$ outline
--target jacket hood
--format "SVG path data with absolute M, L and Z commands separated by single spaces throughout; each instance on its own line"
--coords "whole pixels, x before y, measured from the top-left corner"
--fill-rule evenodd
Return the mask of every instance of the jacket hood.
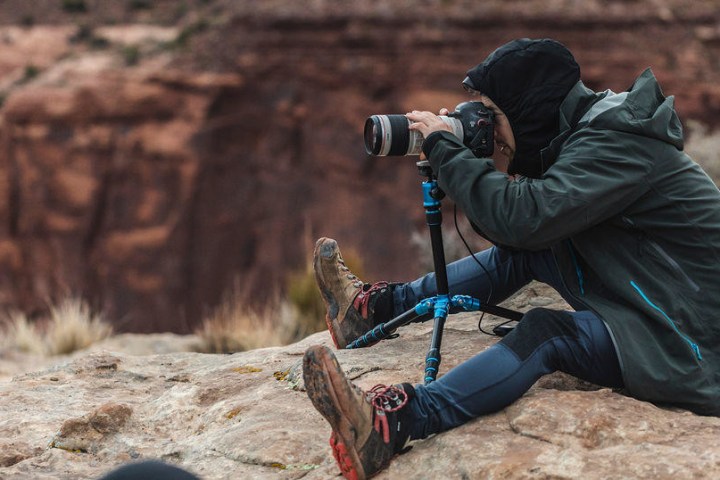
M 604 92 L 605 97 L 591 108 L 579 121 L 592 123 L 598 127 L 628 132 L 663 141 L 672 145 L 682 151 L 684 145 L 682 125 L 674 108 L 674 96 L 665 97 L 651 69 L 647 68 L 627 91 L 620 94 L 614 94 L 609 91 Z
M 625 132 L 659 140 L 672 145 L 679 150 L 684 149 L 684 141 L 682 125 L 674 107 L 674 96 L 665 97 L 651 69 L 647 68 L 626 92 L 616 93 L 609 90 L 597 93 L 587 88 L 581 81 L 570 91 L 560 108 L 560 133 L 540 155 L 544 172 L 555 160 L 563 143 L 577 128 L 588 126 L 599 129 Z
M 534 40 L 528 39 L 516 39 L 500 47 L 490 54 L 483 62 L 469 70 L 463 85 L 487 96 L 503 111 L 511 125 L 516 145 L 514 157 L 507 170 L 511 175 L 516 173 L 531 177 L 538 177 L 542 174 L 540 152 L 559 134 L 558 121 L 560 106 L 570 90 L 576 85 L 580 78 L 580 69 L 570 51 L 559 42 L 549 39 Z

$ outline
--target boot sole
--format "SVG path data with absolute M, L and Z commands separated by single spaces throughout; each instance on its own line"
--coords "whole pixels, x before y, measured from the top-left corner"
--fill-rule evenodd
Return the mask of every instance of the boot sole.
M 315 407 L 330 424 L 333 431 L 330 441 L 330 445 L 337 463 L 344 477 L 350 480 L 363 480 L 367 478 L 361 461 L 355 447 L 354 428 L 347 418 L 348 413 L 342 407 L 343 403 L 339 401 L 338 391 L 342 388 L 336 388 L 336 382 L 345 383 L 345 379 L 333 374 L 337 364 L 335 357 L 327 347 L 321 346 L 313 346 L 306 351 L 303 363 L 303 375 L 308 396 Z

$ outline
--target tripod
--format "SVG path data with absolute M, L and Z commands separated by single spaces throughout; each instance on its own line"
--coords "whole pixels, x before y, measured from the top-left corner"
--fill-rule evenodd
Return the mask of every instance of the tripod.
M 367 347 L 392 336 L 397 328 L 417 320 L 433 318 L 434 322 L 430 347 L 426 356 L 425 376 L 424 380 L 426 385 L 433 382 L 436 378 L 441 360 L 440 350 L 445 322 L 449 314 L 463 311 L 482 311 L 505 318 L 518 321 L 522 318 L 522 313 L 496 306 L 484 305 L 477 299 L 464 295 L 456 295 L 450 298 L 441 227 L 442 222 L 441 201 L 445 195 L 438 185 L 428 161 L 421 161 L 417 163 L 419 174 L 427 179 L 422 183 L 423 197 L 423 204 L 430 233 L 437 292 L 436 296 L 422 300 L 415 307 L 384 323 L 379 324 L 369 331 L 348 344 L 346 348 L 351 349 Z M 430 312 L 433 316 L 429 317 Z

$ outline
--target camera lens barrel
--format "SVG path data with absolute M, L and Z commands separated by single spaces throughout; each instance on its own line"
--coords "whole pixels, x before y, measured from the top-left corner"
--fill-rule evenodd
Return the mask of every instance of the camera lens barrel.
M 420 132 L 409 129 L 410 121 L 404 114 L 389 114 L 387 115 L 371 115 L 366 121 L 364 129 L 365 149 L 368 154 L 379 156 L 395 156 L 416 155 L 420 154 L 424 138 Z M 463 138 L 463 126 L 459 120 L 442 116 L 440 118 L 451 127 L 453 134 L 459 138 Z
M 422 135 L 418 132 L 409 130 L 410 123 L 405 115 L 399 114 L 391 114 L 387 115 L 373 115 L 366 120 L 364 133 L 366 153 L 379 156 L 400 156 L 417 154 L 422 143 Z

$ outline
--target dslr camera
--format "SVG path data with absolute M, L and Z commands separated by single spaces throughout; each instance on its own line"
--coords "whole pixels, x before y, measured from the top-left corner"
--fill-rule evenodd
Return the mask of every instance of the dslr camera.
M 421 153 L 424 139 L 420 132 L 408 129 L 412 122 L 403 114 L 390 114 L 388 115 L 372 115 L 366 120 L 364 131 L 365 149 L 368 154 L 380 156 L 394 156 L 417 155 Z M 482 158 L 491 156 L 494 148 L 494 114 L 480 102 L 463 102 L 455 107 L 455 111 L 445 116 L 439 116 L 452 129 L 452 133 L 468 147 L 476 157 Z

